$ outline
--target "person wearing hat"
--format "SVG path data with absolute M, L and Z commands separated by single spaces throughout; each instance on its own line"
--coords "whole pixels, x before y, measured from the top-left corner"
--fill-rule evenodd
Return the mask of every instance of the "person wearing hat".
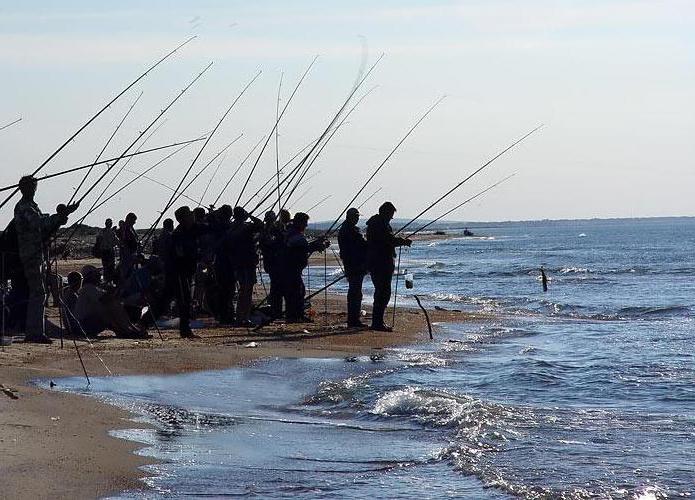
M 410 246 L 412 242 L 408 239 L 396 237 L 390 224 L 396 212 L 396 208 L 392 203 L 387 201 L 380 206 L 378 214 L 371 217 L 367 222 L 366 238 L 367 242 L 367 264 L 374 287 L 374 296 L 371 329 L 377 331 L 392 331 L 392 328 L 384 323 L 384 315 L 391 296 L 391 283 L 395 267 L 395 248 L 403 246 Z
M 52 341 L 45 335 L 45 309 L 46 293 L 44 283 L 44 272 L 47 259 L 47 250 L 46 246 L 50 238 L 60 226 L 66 223 L 70 214 L 77 210 L 79 203 L 67 206 L 60 204 L 55 215 L 43 214 L 34 200 L 37 189 L 37 180 L 32 176 L 25 176 L 20 179 L 18 187 L 22 195 L 14 210 L 14 222 L 16 234 L 18 254 L 23 272 L 23 281 L 27 291 L 25 334 L 25 341 L 48 344 Z
M 330 246 L 330 242 L 325 238 L 320 238 L 311 242 L 307 241 L 304 233 L 308 225 L 309 217 L 306 213 L 296 212 L 287 235 L 286 252 L 284 260 L 285 273 L 283 292 L 286 304 L 286 318 L 289 323 L 309 322 L 312 320 L 304 315 L 304 307 L 305 287 L 302 274 L 309 262 L 309 256 L 316 251 L 323 251 Z
M 347 295 L 347 326 L 353 328 L 362 328 L 367 326 L 360 321 L 361 306 L 363 297 L 362 290 L 364 277 L 367 271 L 367 243 L 358 226 L 360 214 L 357 208 L 349 208 L 346 217 L 340 228 L 338 235 L 338 240 L 340 255 L 349 287 Z
M 190 327 L 190 321 L 192 301 L 191 293 L 192 281 L 195 274 L 198 260 L 198 232 L 193 213 L 188 206 L 182 206 L 175 211 L 175 217 L 178 224 L 172 235 L 173 280 L 176 291 L 176 301 L 179 312 L 180 323 L 179 330 L 182 338 L 196 338 Z

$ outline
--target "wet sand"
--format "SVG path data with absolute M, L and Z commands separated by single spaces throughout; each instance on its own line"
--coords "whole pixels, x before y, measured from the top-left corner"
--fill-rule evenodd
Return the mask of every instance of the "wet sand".
M 72 341 L 66 339 L 62 350 L 59 341 L 50 346 L 17 343 L 0 349 L 0 454 L 1 498 L 95 498 L 125 490 L 142 489 L 143 472 L 137 468 L 149 460 L 133 454 L 141 445 L 110 437 L 107 432 L 114 429 L 136 427 L 127 413 L 91 398 L 36 387 L 30 382 L 40 377 L 58 381 L 61 376 L 84 376 Z M 191 341 L 180 339 L 176 330 L 161 331 L 164 340 L 152 329 L 153 339 L 137 341 L 117 339 L 106 331 L 91 345 L 83 340 L 77 342 L 89 375 L 108 375 L 106 367 L 115 375 L 138 374 L 171 374 L 197 370 L 220 369 L 249 364 L 258 359 L 278 357 L 342 357 L 373 352 L 388 347 L 429 341 L 424 315 L 419 310 L 399 309 L 396 328 L 392 334 L 345 328 L 345 298 L 329 294 L 325 316 L 323 295 L 314 299 L 315 319 L 313 323 L 291 325 L 276 323 L 255 332 L 246 329 L 218 327 L 211 320 L 203 320 L 206 326 L 195 331 L 202 337 Z M 451 311 L 428 311 L 433 322 L 461 322 L 473 317 L 468 314 Z M 71 262 L 67 267 L 76 268 L 85 262 Z M 55 317 L 55 310 L 50 309 L 48 315 Z

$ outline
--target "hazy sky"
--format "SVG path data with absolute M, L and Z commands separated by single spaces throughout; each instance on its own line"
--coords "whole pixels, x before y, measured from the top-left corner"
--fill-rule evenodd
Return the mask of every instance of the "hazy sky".
M 292 210 L 306 209 L 325 196 L 333 196 L 311 214 L 313 220 L 333 219 L 414 121 L 443 93 L 449 96 L 414 133 L 362 195 L 384 188 L 362 211 L 371 212 L 387 198 L 397 204 L 399 218 L 413 215 L 460 179 L 540 122 L 547 127 L 498 161 L 430 215 L 435 216 L 513 171 L 518 176 L 453 215 L 450 219 L 477 220 L 694 215 L 695 97 L 695 1 L 365 1 L 53 1 L 7 1 L 0 4 L 0 126 L 22 116 L 23 122 L 0 132 L 0 182 L 5 186 L 36 167 L 99 108 L 155 60 L 194 33 L 200 37 L 160 67 L 110 109 L 44 170 L 48 173 L 91 161 L 141 90 L 144 95 L 106 153 L 116 157 L 144 126 L 211 60 L 215 65 L 166 116 L 167 120 L 147 145 L 157 145 L 197 136 L 212 128 L 233 98 L 259 69 L 262 73 L 201 157 L 200 167 L 238 133 L 244 138 L 232 146 L 204 201 L 214 198 L 246 153 L 273 125 L 279 77 L 284 71 L 283 104 L 305 67 L 317 53 L 321 56 L 294 99 L 280 127 L 280 160 L 286 159 L 321 132 L 352 87 L 365 53 L 370 63 L 382 52 L 386 54 L 364 89 L 378 85 L 325 150 L 313 169 L 320 172 L 306 185 L 311 189 Z M 107 216 L 121 218 L 129 211 L 139 212 L 142 225 L 152 220 L 171 193 L 151 181 L 141 180 L 87 220 L 95 225 Z M 66 200 L 81 178 L 78 174 L 42 183 L 37 200 L 45 211 Z M 198 149 L 194 145 L 152 171 L 152 178 L 175 186 Z M 251 194 L 275 169 L 275 150 L 269 147 L 249 188 Z M 211 176 L 214 164 L 187 193 L 198 200 Z M 141 172 L 164 154 L 133 160 L 127 169 Z M 241 185 L 234 180 L 224 200 L 234 202 Z M 134 176 L 126 172 L 113 183 L 112 191 Z M 11 216 L 12 202 L 0 212 L 2 224 Z

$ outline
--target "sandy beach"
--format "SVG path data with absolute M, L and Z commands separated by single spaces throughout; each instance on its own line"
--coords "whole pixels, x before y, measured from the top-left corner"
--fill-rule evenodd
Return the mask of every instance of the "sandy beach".
M 84 375 L 72 341 L 66 339 L 62 350 L 59 341 L 50 346 L 17 343 L 0 349 L 0 440 L 2 498 L 95 498 L 121 491 L 144 488 L 143 472 L 137 468 L 148 460 L 133 453 L 140 445 L 109 437 L 109 430 L 137 427 L 125 412 L 91 398 L 43 389 L 32 384 L 32 380 L 41 378 L 59 381 L 60 377 Z M 202 338 L 192 341 L 181 340 L 175 330 L 162 331 L 163 341 L 153 329 L 153 338 L 142 341 L 122 340 L 105 333 L 91 344 L 79 339 L 78 343 L 89 375 L 108 375 L 106 367 L 115 375 L 138 374 L 171 374 L 198 370 L 219 369 L 245 365 L 259 359 L 278 357 L 341 357 L 369 353 L 388 347 L 429 341 L 424 315 L 418 310 L 400 309 L 395 331 L 391 333 L 351 330 L 345 327 L 344 297 L 328 295 L 328 316 L 324 315 L 323 296 L 314 302 L 317 312 L 314 323 L 287 325 L 279 322 L 254 333 L 246 329 L 219 328 L 206 319 L 206 327 L 196 331 Z M 470 315 L 453 311 L 429 311 L 432 322 L 465 321 Z M 49 310 L 49 317 L 55 316 L 55 310 Z

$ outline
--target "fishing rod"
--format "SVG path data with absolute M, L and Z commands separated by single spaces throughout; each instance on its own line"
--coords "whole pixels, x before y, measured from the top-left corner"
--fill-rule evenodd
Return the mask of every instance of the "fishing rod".
M 260 69 L 256 74 L 246 85 L 226 110 L 200 149 L 198 153 L 186 171 L 176 187 L 177 192 L 181 187 L 192 169 L 210 141 L 231 111 L 239 100 L 260 75 L 262 71 Z M 155 229 L 163 216 L 171 207 L 175 201 L 176 197 L 174 192 L 171 197 L 160 214 L 145 235 L 143 239 L 145 244 L 149 241 Z
M 321 173 L 321 171 L 320 170 L 303 180 L 301 184 L 299 185 L 303 185 L 307 183 L 312 179 Z M 271 205 L 270 205 L 264 210 L 261 212 L 263 213 L 267 212 L 273 209 L 275 206 L 276 201 L 272 201 Z M 297 198 L 288 209 L 290 209 L 296 205 L 300 198 Z M 274 186 L 270 191 L 274 191 Z
M 357 91 L 371 74 L 384 56 L 382 53 L 380 56 L 353 88 L 343 103 L 318 139 L 309 151 L 290 174 L 296 175 L 304 166 L 319 145 L 322 144 L 323 139 L 330 133 Z M 263 200 L 249 213 L 253 213 L 262 204 L 267 200 Z
M 516 175 L 516 173 L 514 173 L 493 184 L 461 203 L 452 208 L 433 220 L 425 224 L 419 228 L 410 233 L 406 238 L 410 238 L 424 230 L 428 227 L 437 222 L 448 215 L 481 196 L 494 188 L 505 182 Z
M 319 139 L 317 138 L 306 145 L 296 153 L 280 168 L 280 173 L 283 173 L 286 168 L 300 155 L 315 143 Z M 243 208 L 247 205 L 263 191 L 275 178 L 276 173 L 273 173 L 261 186 L 242 206 Z M 268 191 L 262 200 L 264 201 L 270 198 L 270 193 L 274 192 L 274 188 Z M 280 183 L 280 185 L 286 184 L 288 176 L 285 176 Z M 254 207 L 253 211 L 258 210 L 258 205 Z M 274 201 L 271 208 L 275 206 L 275 202 Z
M 142 90 L 138 96 L 126 112 L 116 127 L 95 159 L 94 164 L 90 167 L 73 193 L 67 204 L 68 206 L 73 202 L 75 197 L 93 171 L 94 167 L 113 139 L 142 96 Z
M 351 206 L 372 180 L 386 164 L 395 153 L 406 140 L 426 117 L 444 100 L 446 96 L 442 96 L 432 105 L 426 111 L 410 128 L 392 149 L 381 163 L 377 167 L 363 184 L 357 192 L 340 213 L 325 233 L 324 236 L 327 237 L 332 233 L 343 215 Z
M 1 131 L 10 127 L 21 121 L 22 121 L 22 117 L 19 118 L 7 124 L 0 127 L 0 131 Z
M 290 210 L 295 206 L 311 191 L 312 187 L 310 186 L 295 200 L 291 206 L 287 207 L 288 210 Z
M 357 208 L 358 210 L 360 209 L 377 194 L 381 191 L 382 191 L 383 187 L 379 187 L 376 191 L 366 198 Z
M 266 136 L 262 136 L 253 148 L 249 152 L 232 174 L 225 184 L 217 197 L 211 205 L 212 206 L 216 206 L 220 199 L 221 198 L 231 182 L 246 162 L 251 156 L 256 149 L 261 143 Z
M 276 126 L 275 133 L 275 141 L 276 163 L 277 190 L 278 194 L 278 206 L 281 206 L 280 183 L 279 153 L 279 126 Z M 276 108 L 276 122 L 280 123 L 279 122 L 279 112 L 281 96 L 281 92 L 284 73 L 281 72 L 278 88 Z
M 222 165 L 227 158 L 228 154 L 226 152 L 220 160 L 209 180 L 202 194 L 198 203 L 199 206 L 202 206 L 203 201 L 207 193 L 212 182 L 216 176 Z
M 116 173 L 109 181 L 96 198 L 86 213 L 90 213 L 99 202 L 103 198 L 107 191 L 123 171 L 129 164 L 133 157 L 129 157 L 125 162 L 119 169 Z M 152 130 L 148 136 L 144 138 L 144 139 L 138 147 L 137 151 L 141 150 L 144 146 L 157 132 L 166 122 L 165 120 Z
M 136 174 L 136 177 L 131 180 L 116 191 L 110 195 L 104 200 L 92 209 L 92 211 L 96 211 L 102 206 L 128 187 L 141 178 L 147 178 L 146 175 L 148 173 L 158 166 L 190 145 L 190 143 L 182 146 L 160 160 L 142 172 L 137 172 L 127 169 L 125 170 L 131 173 Z
M 221 150 L 217 153 L 201 168 L 199 172 L 195 174 L 193 178 L 182 188 L 173 194 L 175 197 L 170 205 L 170 207 L 174 205 L 178 200 L 188 189 L 209 167 L 217 158 L 227 151 L 227 149 L 239 140 L 244 135 L 242 133 L 234 139 Z M 199 206 L 201 205 L 196 202 Z
M 172 101 L 163 109 L 159 113 L 138 136 L 124 151 L 118 159 L 114 163 L 109 165 L 107 169 L 78 200 L 77 203 L 80 204 L 90 193 L 106 176 L 125 155 L 129 150 L 135 146 L 139 141 L 159 120 L 209 69 L 213 63 L 211 62 L 182 90 L 178 93 Z
M 398 230 L 395 234 L 398 234 L 414 223 L 417 219 L 423 215 L 459 188 L 474 176 L 486 168 L 496 160 L 510 150 L 543 127 L 543 124 L 541 124 L 517 140 L 494 156 L 473 172 L 429 205 L 407 223 Z
M 187 195 L 182 191 L 177 191 L 171 186 L 149 176 L 144 174 L 139 174 L 139 176 L 156 184 L 160 186 L 185 198 L 194 203 L 198 206 L 202 206 L 202 204 L 193 198 Z M 138 174 L 137 172 L 129 170 L 129 172 Z
M 326 196 L 314 205 L 308 209 L 307 208 L 307 213 L 308 213 L 315 209 L 324 203 L 329 199 L 333 196 L 332 195 L 328 195 Z
M 111 158 L 97 162 L 97 165 L 110 164 L 121 158 L 128 158 L 161 150 L 182 145 L 198 142 L 205 139 L 205 137 L 201 137 L 201 138 L 178 142 L 145 150 L 135 153 L 131 153 L 117 157 Z M 89 168 L 95 163 L 90 163 L 78 167 L 74 167 L 66 170 L 42 176 L 36 177 L 37 182 L 50 179 Z M 18 183 L 0 188 L 0 192 L 10 190 L 18 187 Z
M 245 181 L 234 205 L 238 206 L 242 196 L 255 170 L 258 165 L 265 150 L 273 134 L 277 128 L 280 120 L 281 120 L 288 108 L 292 100 L 299 88 L 318 58 L 317 54 L 300 78 L 293 91 L 289 97 L 283 109 L 273 126 L 250 171 L 248 176 Z
M 409 234 L 406 238 L 410 238 L 449 214 L 484 194 L 507 180 L 515 175 L 515 173 L 497 182 L 468 199 L 446 212 L 437 218 L 422 226 Z M 402 247 L 399 247 L 398 260 L 396 271 L 396 282 L 394 296 L 394 301 L 392 313 L 392 324 L 395 325 L 396 311 L 396 306 L 398 294 L 398 289 L 400 274 L 401 255 Z
M 299 178 L 293 189 L 285 199 L 285 204 L 289 200 L 299 183 L 316 161 L 325 148 L 335 135 L 340 128 L 344 125 L 349 117 L 368 95 L 372 93 L 377 87 L 375 86 L 366 92 L 352 107 L 335 127 L 316 153 L 299 177 Z M 346 101 L 329 125 L 320 140 L 327 135 L 326 134 L 335 124 L 340 115 L 345 108 L 356 91 L 358 87 L 355 87 Z M 365 76 L 365 80 L 381 58 L 379 59 Z M 358 86 L 364 82 L 364 79 L 359 82 Z
M 34 176 L 39 173 L 42 169 L 98 117 L 115 102 L 131 88 L 148 75 L 154 69 L 184 46 L 198 36 L 192 36 L 161 58 L 128 85 L 97 112 L 60 146 L 30 174 Z M 9 201 L 18 191 L 16 188 L 0 205 L 0 209 L 6 205 Z

